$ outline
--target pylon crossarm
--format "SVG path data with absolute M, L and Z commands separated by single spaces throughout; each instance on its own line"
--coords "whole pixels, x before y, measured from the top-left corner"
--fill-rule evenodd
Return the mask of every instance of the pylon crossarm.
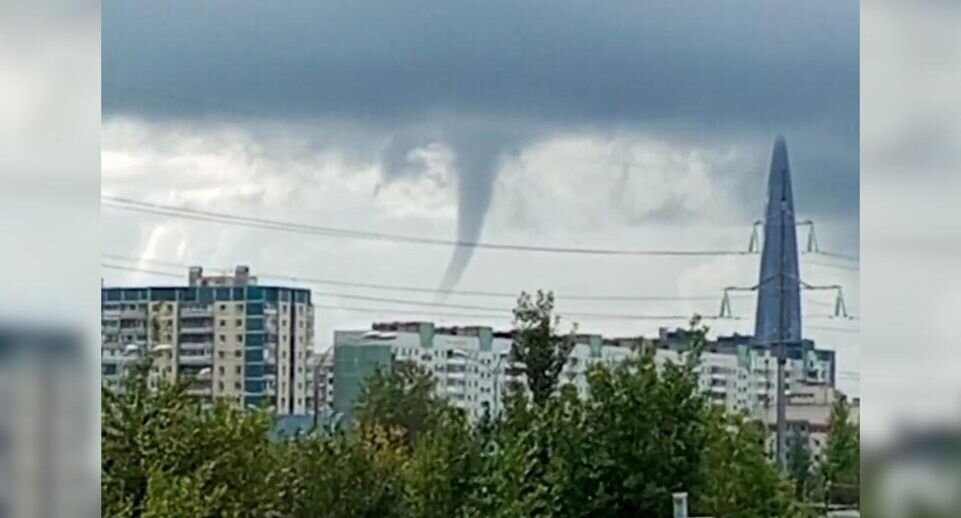
M 835 310 L 834 317 L 840 317 L 849 318 L 843 296 L 843 292 L 839 288 L 837 295 L 835 306 Z
M 728 292 L 725 290 L 722 297 L 721 305 L 719 313 L 719 318 L 731 318 L 731 311 L 730 300 Z
M 828 285 L 813 285 L 803 281 L 798 280 L 799 283 L 803 289 L 810 290 L 836 290 L 840 291 L 842 289 L 841 285 L 836 284 Z
M 756 220 L 752 226 L 752 231 L 749 243 L 748 249 L 748 253 L 758 253 L 760 248 L 759 244 L 759 240 L 758 227 L 764 224 L 762 220 Z

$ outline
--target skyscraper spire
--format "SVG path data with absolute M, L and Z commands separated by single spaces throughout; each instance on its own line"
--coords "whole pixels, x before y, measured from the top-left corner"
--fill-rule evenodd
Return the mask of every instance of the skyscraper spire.
M 794 206 L 786 141 L 783 136 L 777 136 L 773 150 L 768 181 L 768 196 L 764 221 L 764 237 L 761 258 L 754 336 L 758 343 L 769 345 L 776 343 L 792 344 L 801 341 L 801 316 L 799 268 Z

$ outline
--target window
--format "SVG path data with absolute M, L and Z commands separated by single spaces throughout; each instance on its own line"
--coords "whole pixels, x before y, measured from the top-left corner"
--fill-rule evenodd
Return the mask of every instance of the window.
M 242 351 L 240 350 L 235 350 L 234 353 L 235 358 L 240 358 L 242 355 Z
M 244 310 L 244 304 L 242 303 L 238 303 L 236 306 L 236 310 L 240 312 L 243 312 Z
M 242 327 L 243 325 L 243 321 L 240 319 L 236 319 L 235 322 L 235 326 L 238 327 Z
M 222 319 L 219 322 L 219 326 L 221 327 L 225 327 L 226 325 L 226 321 Z
M 224 389 L 224 383 L 222 382 L 218 382 L 218 389 L 219 391 L 223 391 Z
M 219 304 L 219 309 L 222 311 L 226 311 L 226 304 Z
M 242 387 L 240 382 L 235 382 L 234 385 L 234 389 L 237 390 L 241 390 Z
M 243 335 L 239 334 L 237 334 L 236 337 L 238 343 L 243 343 L 244 340 Z
M 219 351 L 218 352 L 218 357 L 222 359 L 225 358 L 225 351 L 221 351 L 223 350 Z M 221 366 L 221 370 L 223 369 Z
M 235 367 L 235 373 L 238 375 L 242 374 L 242 367 L 238 365 L 238 366 Z
M 225 373 L 225 367 L 223 366 L 219 366 L 218 370 L 220 375 L 224 375 Z

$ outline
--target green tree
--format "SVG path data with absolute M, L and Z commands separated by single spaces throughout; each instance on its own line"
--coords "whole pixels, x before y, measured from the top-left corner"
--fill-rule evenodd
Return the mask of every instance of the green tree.
M 558 335 L 559 319 L 553 315 L 554 305 L 553 293 L 538 290 L 535 299 L 526 293 L 522 293 L 513 312 L 514 318 L 514 336 L 511 348 L 511 361 L 524 366 L 519 369 L 526 377 L 528 389 L 535 405 L 541 405 L 556 391 L 559 376 L 574 345 L 573 332 L 565 336 Z
M 265 413 L 234 410 L 222 402 L 207 408 L 185 394 L 185 384 L 161 384 L 153 391 L 147 385 L 147 363 L 137 367 L 127 380 L 121 393 L 102 391 L 101 457 L 102 461 L 102 514 L 109 516 L 172 516 L 176 515 L 205 516 L 275 516 L 283 510 L 284 501 L 275 489 L 277 479 L 286 467 L 277 460 L 278 446 L 268 441 L 267 434 L 272 420 Z
M 408 362 L 397 362 L 392 370 L 376 370 L 366 382 L 359 398 L 355 418 L 358 425 L 381 427 L 398 431 L 404 435 L 405 442 L 409 445 L 416 443 L 421 435 L 434 428 L 448 407 L 447 402 L 439 397 L 436 393 L 434 380 L 430 373 L 415 364 Z
M 412 452 L 409 461 L 403 466 L 403 476 L 405 484 L 404 506 L 406 515 L 427 518 L 446 518 L 466 515 L 475 503 L 473 496 L 483 469 L 483 452 L 484 442 L 471 429 L 464 414 L 451 409 L 445 412 Z
M 408 454 L 400 437 L 376 426 L 360 426 L 353 435 L 338 434 L 332 437 L 317 435 L 286 443 L 286 462 L 293 468 L 284 484 L 288 489 L 292 508 L 286 516 L 294 518 L 397 518 L 405 516 L 402 509 L 403 481 L 399 474 Z
M 789 517 L 802 517 L 810 515 L 795 497 L 790 482 L 781 476 L 769 460 L 764 445 L 767 432 L 763 423 L 750 421 L 739 415 L 726 415 L 719 409 L 712 409 L 713 416 L 710 420 L 711 437 L 708 443 L 704 468 L 706 472 L 705 485 L 697 496 L 697 508 L 699 513 L 714 516 L 746 518 Z
M 821 462 L 818 467 L 819 483 L 826 504 L 859 505 L 860 499 L 860 452 L 859 429 L 851 419 L 849 405 L 844 397 L 839 397 L 833 406 L 829 422 L 827 439 Z

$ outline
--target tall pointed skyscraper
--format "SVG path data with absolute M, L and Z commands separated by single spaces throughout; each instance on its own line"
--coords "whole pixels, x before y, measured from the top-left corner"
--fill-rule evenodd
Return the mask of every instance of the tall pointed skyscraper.
M 796 344 L 801 341 L 801 314 L 798 252 L 793 198 L 787 149 L 784 137 L 778 136 L 774 145 L 768 181 L 768 196 L 764 221 L 764 236 L 758 290 L 755 329 L 755 338 L 760 344 L 770 345 L 775 343 Z

